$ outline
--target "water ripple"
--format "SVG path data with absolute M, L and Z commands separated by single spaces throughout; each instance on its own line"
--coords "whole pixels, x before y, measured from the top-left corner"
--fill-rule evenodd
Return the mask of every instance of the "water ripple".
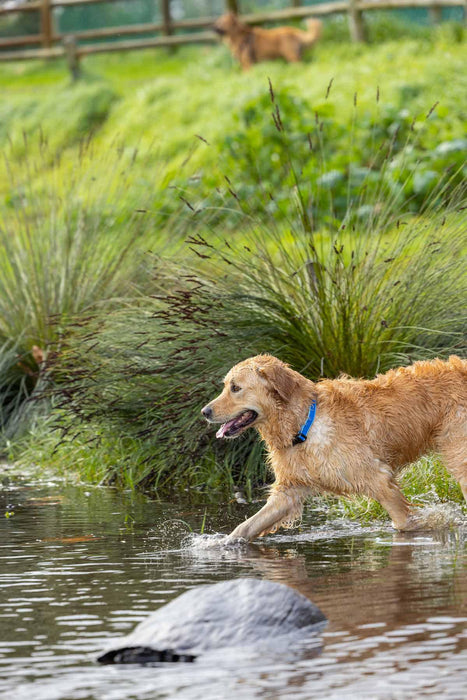
M 446 531 L 400 536 L 384 525 L 364 527 L 350 521 L 317 522 L 309 512 L 301 529 L 265 538 L 262 544 L 227 549 L 218 545 L 223 535 L 192 535 L 206 519 L 209 532 L 228 531 L 245 515 L 246 507 L 155 503 L 141 497 L 102 489 L 87 489 L 56 483 L 24 490 L 11 487 L 0 492 L 0 508 L 8 502 L 14 504 L 15 516 L 0 522 L 0 695 L 9 700 L 79 700 L 97 697 L 101 700 L 142 700 L 165 697 L 192 700 L 228 698 L 310 698 L 392 700 L 414 700 L 425 697 L 463 700 L 467 683 L 467 641 L 465 605 L 467 595 L 465 519 Z M 149 668 L 101 667 L 94 663 L 95 655 L 114 637 L 127 633 L 150 612 L 189 588 L 239 576 L 266 578 L 293 586 L 318 604 L 330 620 L 322 636 L 323 651 L 317 656 L 314 640 L 305 640 L 299 654 L 274 660 L 240 650 L 224 655 L 220 649 L 188 665 L 175 664 Z

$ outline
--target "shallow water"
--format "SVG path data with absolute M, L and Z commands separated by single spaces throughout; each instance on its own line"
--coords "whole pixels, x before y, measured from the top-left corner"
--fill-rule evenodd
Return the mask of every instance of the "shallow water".
M 328 522 L 310 506 L 300 529 L 265 538 L 260 545 L 227 550 L 215 545 L 214 537 L 189 535 L 200 531 L 205 516 L 207 533 L 226 532 L 259 507 L 235 504 L 171 504 L 151 501 L 139 495 L 65 485 L 58 482 L 10 485 L 6 479 L 0 497 L 0 697 L 18 700 L 106 700 L 164 698 L 346 698 L 405 700 L 425 697 L 464 700 L 467 696 L 467 519 L 448 530 L 433 533 L 397 535 L 387 526 L 365 528 L 345 520 Z M 304 640 L 302 654 L 283 655 L 280 659 L 243 650 L 226 655 L 220 649 L 191 664 L 165 664 L 150 668 L 98 666 L 94 656 L 114 638 L 126 634 L 150 612 L 192 586 L 241 576 L 265 578 L 293 586 L 319 605 L 330 621 L 318 640 Z

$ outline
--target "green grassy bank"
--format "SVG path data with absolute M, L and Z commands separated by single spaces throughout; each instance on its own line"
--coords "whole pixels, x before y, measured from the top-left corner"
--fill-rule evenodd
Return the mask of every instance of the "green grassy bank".
M 84 78 L 72 86 L 63 62 L 0 64 L 0 144 L 14 164 L 15 171 L 24 175 L 31 158 L 39 171 L 34 178 L 34 188 L 43 188 L 54 154 L 62 155 L 57 177 L 66 180 L 83 144 L 93 134 L 97 177 L 108 176 L 108 160 L 103 156 L 114 148 L 140 152 L 131 178 L 134 190 L 150 189 L 154 204 L 173 211 L 178 199 L 166 191 L 168 185 L 185 189 L 189 181 L 195 197 L 205 201 L 227 174 L 247 197 L 256 191 L 258 172 L 265 187 L 279 185 L 284 176 L 277 164 L 282 155 L 270 116 L 268 78 L 273 84 L 290 131 L 297 135 L 292 147 L 307 179 L 324 175 L 323 187 L 333 186 L 342 200 L 336 206 L 344 208 L 346 191 L 341 187 L 350 161 L 356 167 L 367 167 L 374 150 L 385 137 L 394 137 L 394 148 L 400 151 L 412 131 L 417 137 L 413 143 L 412 167 L 420 158 L 424 164 L 415 181 L 407 183 L 407 192 L 420 200 L 429 190 L 435 177 L 462 146 L 464 109 L 462 96 L 466 94 L 464 30 L 461 25 L 445 24 L 436 29 L 410 27 L 383 18 L 372 23 L 373 44 L 362 46 L 348 43 L 345 23 L 337 21 L 327 23 L 326 35 L 305 64 L 287 65 L 279 62 L 260 64 L 247 74 L 241 73 L 224 47 L 192 47 L 171 54 L 155 51 L 88 57 L 83 62 Z M 322 144 L 326 158 L 326 172 L 316 174 L 308 166 L 308 145 L 299 135 L 314 132 L 317 119 L 322 127 Z M 0 174 L 0 195 L 11 196 L 10 177 Z M 38 142 L 48 144 L 48 154 L 40 164 L 35 157 Z M 428 122 L 424 119 L 433 106 Z
M 268 479 L 260 445 L 253 438 L 218 446 L 198 415 L 200 406 L 216 392 L 224 372 L 239 359 L 258 352 L 273 352 L 313 379 L 345 372 L 364 377 L 416 359 L 465 352 L 464 326 L 465 182 L 466 50 L 462 25 L 446 24 L 436 29 L 408 27 L 378 16 L 370 26 L 372 43 L 361 47 L 350 44 L 339 20 L 326 25 L 325 38 L 303 65 L 268 63 L 242 75 L 224 47 L 196 47 L 169 54 L 154 51 L 86 58 L 83 79 L 71 85 L 63 63 L 0 65 L 0 142 L 4 156 L 0 178 L 0 242 L 4 250 L 0 265 L 0 408 L 5 455 L 20 462 L 33 462 L 93 481 L 156 490 L 185 488 L 228 491 L 241 484 L 248 492 Z M 438 498 L 460 499 L 460 491 L 435 459 L 415 467 L 406 489 L 415 498 L 428 492 L 426 473 L 431 474 Z

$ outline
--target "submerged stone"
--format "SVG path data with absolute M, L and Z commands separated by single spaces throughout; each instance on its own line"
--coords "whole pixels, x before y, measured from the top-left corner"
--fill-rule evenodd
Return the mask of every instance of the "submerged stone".
M 127 636 L 114 642 L 110 648 L 96 659 L 101 663 L 150 663 L 168 661 L 192 661 L 198 656 L 206 652 L 226 648 L 252 646 L 279 650 L 289 648 L 291 644 L 303 641 L 326 621 L 324 614 L 304 596 L 285 585 L 263 580 L 241 578 L 235 580 L 193 588 L 161 608 L 140 624 Z

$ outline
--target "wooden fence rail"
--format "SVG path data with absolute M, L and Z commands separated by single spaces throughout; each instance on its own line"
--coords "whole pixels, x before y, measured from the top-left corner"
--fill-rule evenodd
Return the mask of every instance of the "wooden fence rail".
M 81 5 L 90 5 L 117 0 L 34 0 L 19 5 L 0 6 L 0 17 L 7 14 L 37 12 L 40 16 L 40 33 L 23 36 L 0 38 L 0 61 L 22 60 L 66 57 L 73 75 L 78 76 L 79 57 L 91 54 L 159 47 L 169 47 L 185 44 L 214 42 L 218 39 L 211 28 L 217 17 L 207 17 L 174 21 L 171 15 L 170 0 L 160 0 L 161 22 L 85 30 L 68 33 L 61 33 L 54 30 L 53 9 Z M 428 8 L 433 23 L 440 21 L 442 7 L 463 7 L 466 16 L 467 0 L 338 0 L 310 6 L 301 6 L 301 0 L 291 0 L 294 6 L 278 10 L 241 15 L 241 20 L 252 25 L 314 16 L 319 17 L 342 13 L 347 14 L 350 34 L 354 41 L 364 41 L 366 37 L 363 13 L 372 10 L 418 8 Z M 145 34 L 159 34 L 152 37 L 81 44 L 79 40 L 108 39 Z M 226 10 L 239 11 L 238 0 L 225 0 Z M 178 31 L 197 29 L 209 30 L 183 34 Z M 33 48 L 10 50 L 14 47 L 34 46 L 39 44 L 40 48 Z

